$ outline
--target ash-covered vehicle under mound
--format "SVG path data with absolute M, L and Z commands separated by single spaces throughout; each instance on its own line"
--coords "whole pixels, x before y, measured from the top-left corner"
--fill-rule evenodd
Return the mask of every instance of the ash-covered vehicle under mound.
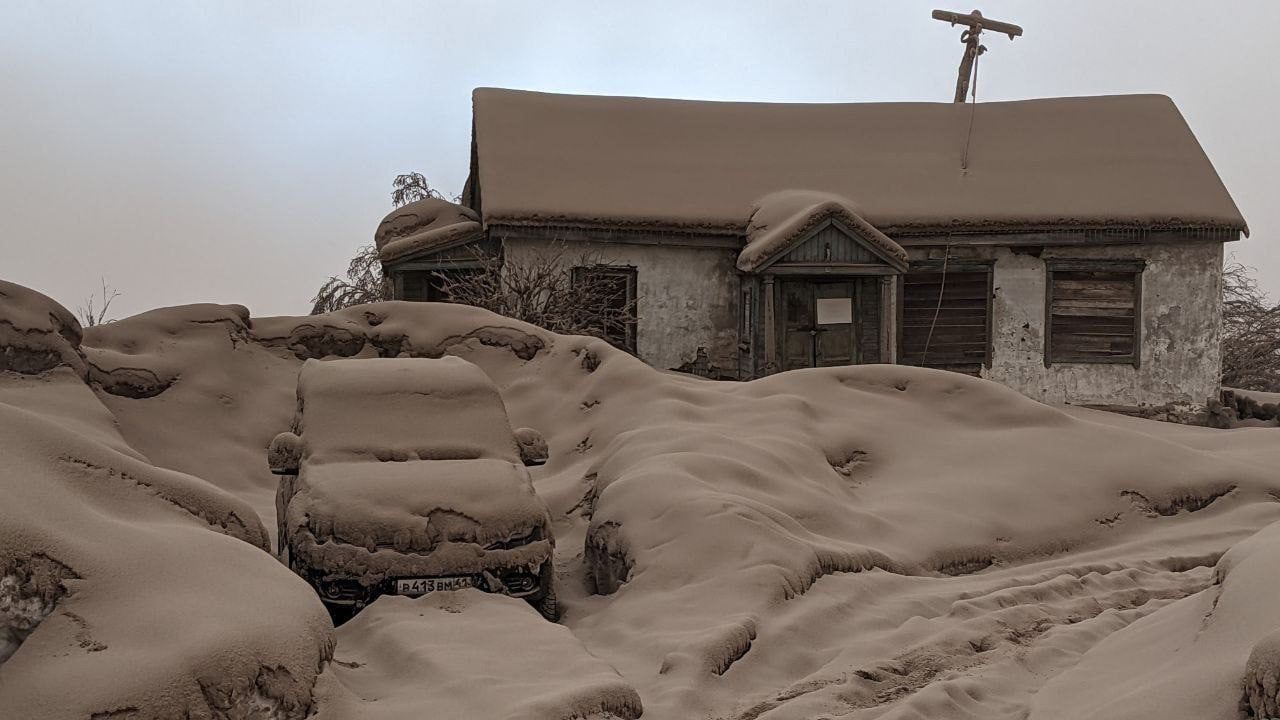
M 551 523 L 547 505 L 536 495 L 526 466 L 546 461 L 546 445 L 532 429 L 512 430 L 498 389 L 482 370 L 460 358 L 307 360 L 299 374 L 294 427 L 273 439 L 267 455 L 271 471 L 281 477 L 277 493 L 278 549 L 281 559 L 314 587 L 336 622 L 341 623 L 383 594 L 414 595 L 472 587 L 528 600 L 545 618 L 557 619 Z

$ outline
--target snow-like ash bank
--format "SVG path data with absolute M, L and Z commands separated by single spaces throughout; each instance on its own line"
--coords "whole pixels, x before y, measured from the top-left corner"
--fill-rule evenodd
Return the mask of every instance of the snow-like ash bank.
M 42 373 L 59 366 L 68 366 L 81 377 L 87 371 L 83 356 L 79 349 L 82 337 L 81 325 L 70 312 L 43 294 L 0 279 L 0 370 L 29 375 Z
M 248 504 L 274 529 L 274 478 L 265 471 L 265 447 L 293 416 L 297 370 L 305 358 L 459 355 L 481 367 L 498 384 L 514 425 L 536 428 L 549 442 L 549 462 L 533 472 L 536 489 L 553 513 L 564 628 L 642 697 L 646 718 L 787 717 L 1124 717 L 1237 718 L 1247 681 L 1267 690 L 1266 636 L 1280 624 L 1262 562 L 1280 542 L 1260 530 L 1280 519 L 1280 447 L 1270 429 L 1211 431 L 1045 407 L 993 383 L 913 367 L 871 366 L 793 372 L 750 383 L 718 383 L 655 371 L 597 340 L 557 336 L 471 308 L 386 302 L 308 318 L 250 318 L 236 306 L 192 306 L 159 310 L 86 332 L 82 353 L 106 372 L 125 366 L 172 382 L 149 398 L 94 388 L 124 436 L 112 441 L 100 424 L 73 419 L 62 391 L 25 389 L 22 396 L 83 436 L 203 479 Z M 386 698 L 359 708 L 387 708 L 387 717 L 413 717 L 437 688 L 421 680 L 453 672 L 360 633 L 362 615 L 338 634 L 337 661 L 358 663 L 324 674 L 317 712 L 342 714 L 344 692 Z M 469 659 L 501 661 L 539 645 L 514 631 L 498 639 L 483 629 L 503 625 L 503 605 L 468 608 Z M 398 634 L 416 636 L 415 614 L 379 601 L 363 626 L 368 634 L 392 606 Z M 461 682 L 452 698 L 488 707 L 482 684 Z M 254 567 L 233 576 L 255 593 L 275 571 Z M 12 666 L 59 618 L 56 608 L 9 661 Z M 243 614 L 218 620 L 236 629 L 254 619 Z M 551 654 L 567 660 L 581 651 L 564 648 Z M 535 678 L 543 660 L 521 666 Z
M 436 593 L 419 599 L 390 596 L 381 598 L 338 631 L 339 650 L 321 685 L 321 710 L 317 720 L 343 720 L 356 717 L 377 720 L 417 717 L 424 707 L 437 717 L 551 720 L 574 718 L 630 720 L 641 716 L 642 706 L 638 694 L 614 669 L 588 652 L 567 628 L 547 622 L 524 602 L 475 590 Z
M 0 718 L 118 717 L 301 718 L 314 708 L 314 682 L 333 651 L 332 627 L 313 593 L 266 552 L 268 536 L 259 517 L 246 502 L 194 476 L 152 465 L 120 436 L 113 418 L 86 384 L 77 326 L 66 322 L 66 311 L 39 295 L 17 292 L 8 284 L 0 288 L 0 326 L 28 328 L 22 337 L 27 358 L 44 357 L 52 364 L 10 364 L 0 375 L 0 577 Z M 31 320 L 49 317 L 46 328 Z

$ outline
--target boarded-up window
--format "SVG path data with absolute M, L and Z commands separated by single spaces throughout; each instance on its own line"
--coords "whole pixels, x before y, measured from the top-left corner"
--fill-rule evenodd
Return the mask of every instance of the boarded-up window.
M 586 293 L 603 304 L 594 320 L 598 327 L 594 328 L 600 336 L 614 346 L 634 354 L 637 350 L 637 271 L 635 267 L 623 266 L 595 265 L 573 267 L 572 279 L 575 286 L 586 289 Z
M 1137 366 L 1140 354 L 1141 261 L 1052 261 L 1047 261 L 1046 298 L 1048 332 L 1045 353 L 1046 363 L 1131 363 Z
M 978 376 L 983 365 L 990 363 L 991 269 L 990 264 L 958 263 L 951 262 L 944 267 L 940 264 L 914 264 L 903 277 L 903 284 L 899 363 L 961 372 Z

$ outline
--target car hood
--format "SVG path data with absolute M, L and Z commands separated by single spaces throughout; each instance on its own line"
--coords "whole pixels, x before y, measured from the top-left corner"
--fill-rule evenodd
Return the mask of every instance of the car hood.
M 442 543 L 472 543 L 483 548 L 521 540 L 549 539 L 550 521 L 545 503 L 535 494 L 525 467 L 501 460 L 472 459 L 464 460 L 425 460 L 402 462 L 374 462 L 304 463 L 286 513 L 289 531 L 307 531 L 317 543 L 338 543 L 363 547 L 371 552 L 381 549 L 409 553 L 430 552 Z

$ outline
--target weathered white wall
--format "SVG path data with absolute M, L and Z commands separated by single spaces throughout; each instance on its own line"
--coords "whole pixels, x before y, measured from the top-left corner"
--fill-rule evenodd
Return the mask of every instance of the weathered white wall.
M 1018 251 L 996 245 L 953 248 L 952 258 L 994 259 L 993 342 L 992 364 L 982 375 L 1049 404 L 1161 405 L 1172 402 L 1200 405 L 1218 393 L 1220 363 L 1222 242 L 1181 238 L 1167 241 L 1105 246 L 1054 246 Z M 640 358 L 660 369 L 675 369 L 695 359 L 698 348 L 706 348 L 711 364 L 731 375 L 738 367 L 738 308 L 740 288 L 733 250 L 675 245 L 650 245 L 511 237 L 504 245 L 507 258 L 518 261 L 522 254 L 553 251 L 558 243 L 569 258 L 588 252 L 603 262 L 637 268 L 637 348 Z M 1143 259 L 1147 266 L 1142 274 L 1141 364 L 1059 363 L 1044 367 L 1046 258 L 1109 259 Z M 909 248 L 913 260 L 940 256 L 940 249 Z
M 506 240 L 505 245 L 506 260 L 518 262 L 522 256 L 561 249 L 570 260 L 587 252 L 604 264 L 627 265 L 637 268 L 637 354 L 644 361 L 660 369 L 674 369 L 695 359 L 698 347 L 706 348 L 710 363 L 728 374 L 736 373 L 738 365 L 737 342 L 739 281 L 735 265 L 736 254 L 732 250 L 671 245 L 649 245 L 521 238 Z
M 971 256 L 994 258 L 993 341 L 992 367 L 983 370 L 983 376 L 1007 385 L 1031 397 L 1050 403 L 1140 405 L 1160 405 L 1171 402 L 1201 404 L 1218 393 L 1220 360 L 1222 243 L 1190 239 L 1138 245 L 1094 247 L 1049 247 L 1038 257 L 1004 248 L 976 248 Z M 1142 328 L 1140 365 L 1055 363 L 1049 368 L 1044 367 L 1046 258 L 1141 258 L 1148 263 L 1142 275 Z

